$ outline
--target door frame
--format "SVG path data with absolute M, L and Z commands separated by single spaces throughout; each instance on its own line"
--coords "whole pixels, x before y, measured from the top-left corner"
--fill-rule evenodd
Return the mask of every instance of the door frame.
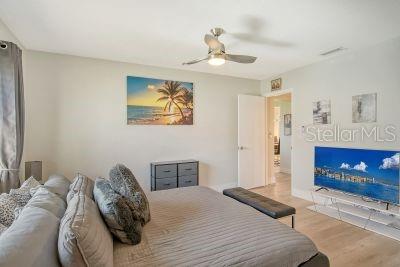
M 270 126 L 273 128 L 273 107 L 271 101 L 272 97 L 274 97 L 286 94 L 291 94 L 291 112 L 292 124 L 291 145 L 291 169 L 290 167 L 291 177 L 293 174 L 293 122 L 295 117 L 293 113 L 294 107 L 293 103 L 294 95 L 294 90 L 290 89 L 281 89 L 281 90 L 264 93 L 263 95 L 266 99 L 266 125 L 265 129 L 266 133 L 266 158 L 268 162 L 266 164 L 266 170 L 265 175 L 266 185 L 276 183 L 276 178 L 273 171 L 274 166 L 274 162 L 273 151 L 274 151 L 273 146 L 271 148 L 270 142 L 270 138 L 269 134 L 271 133 Z M 272 158 L 271 156 L 272 153 Z

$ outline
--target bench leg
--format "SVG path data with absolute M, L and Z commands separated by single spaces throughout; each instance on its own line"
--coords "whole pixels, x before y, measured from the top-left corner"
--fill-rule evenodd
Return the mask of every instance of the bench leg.
M 292 227 L 294 230 L 295 226 L 295 215 L 292 215 Z

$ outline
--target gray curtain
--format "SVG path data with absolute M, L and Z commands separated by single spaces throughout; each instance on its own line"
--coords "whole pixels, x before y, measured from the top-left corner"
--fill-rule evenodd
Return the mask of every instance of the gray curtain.
M 9 192 L 10 189 L 19 187 L 20 183 L 19 176 L 19 168 L 23 151 L 24 135 L 24 96 L 22 70 L 22 52 L 15 43 L 0 41 L 0 193 L 5 192 Z

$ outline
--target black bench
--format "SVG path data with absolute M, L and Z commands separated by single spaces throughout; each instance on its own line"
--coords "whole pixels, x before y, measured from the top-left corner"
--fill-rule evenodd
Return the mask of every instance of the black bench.
M 271 199 L 250 191 L 240 187 L 228 189 L 223 190 L 223 194 L 252 207 L 257 210 L 275 219 L 277 219 L 288 216 L 292 216 L 292 228 L 296 227 L 295 226 L 295 216 L 296 210 L 292 207 Z

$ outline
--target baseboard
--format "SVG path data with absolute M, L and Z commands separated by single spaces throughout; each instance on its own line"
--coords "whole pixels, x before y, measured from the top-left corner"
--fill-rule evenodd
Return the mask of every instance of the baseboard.
M 318 203 L 316 204 L 321 204 L 325 202 L 326 198 L 322 197 L 317 194 L 312 194 L 311 188 L 310 190 L 296 189 L 292 188 L 292 195 L 296 197 L 301 198 L 308 201 Z
M 292 195 L 296 197 L 304 199 L 309 201 L 313 201 L 312 197 L 311 192 L 310 190 L 306 190 L 300 189 L 292 188 Z
M 218 192 L 222 192 L 225 189 L 236 187 L 237 187 L 237 183 L 235 182 L 231 182 L 233 183 L 229 183 L 218 185 L 216 185 L 208 186 L 212 189 Z

